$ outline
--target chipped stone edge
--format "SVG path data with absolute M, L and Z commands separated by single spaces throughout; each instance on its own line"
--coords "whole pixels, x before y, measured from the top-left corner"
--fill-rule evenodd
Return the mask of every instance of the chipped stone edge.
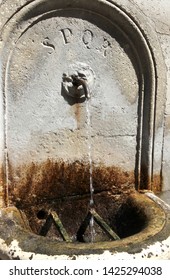
M 140 253 L 130 254 L 126 252 L 118 252 L 112 253 L 108 250 L 106 250 L 101 254 L 78 255 L 68 256 L 70 255 L 54 255 L 36 254 L 32 252 L 25 252 L 19 247 L 18 242 L 17 240 L 13 240 L 8 247 L 5 243 L 4 240 L 0 239 L 0 246 L 1 250 L 0 255 L 1 259 L 6 259 L 6 260 L 10 259 L 31 260 L 82 260 L 127 260 L 150 259 L 169 260 L 170 258 L 170 237 L 167 238 L 167 239 L 161 242 L 156 242 L 152 245 L 148 246 L 147 248 L 142 250 Z

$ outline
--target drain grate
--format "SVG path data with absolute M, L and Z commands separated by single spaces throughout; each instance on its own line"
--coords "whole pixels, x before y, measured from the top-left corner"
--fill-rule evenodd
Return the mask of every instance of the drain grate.
M 93 217 L 95 221 L 106 234 L 111 240 L 120 240 L 120 238 L 110 227 L 101 217 L 94 209 L 90 209 L 87 215 L 83 221 L 78 231 L 77 232 L 77 241 L 82 242 L 84 242 L 84 237 L 83 237 L 88 226 L 89 226 L 91 218 Z M 46 236 L 52 225 L 53 224 L 54 224 L 62 238 L 63 238 L 63 241 L 68 242 L 72 242 L 72 240 L 69 236 L 61 221 L 59 217 L 55 211 L 51 211 L 49 215 L 48 215 L 45 223 L 42 227 L 39 233 L 42 236 Z
M 77 240 L 83 242 L 84 240 L 83 236 L 86 230 L 90 223 L 91 218 L 93 217 L 95 222 L 101 227 L 101 228 L 108 236 L 110 238 L 113 240 L 120 240 L 119 236 L 115 233 L 105 221 L 99 215 L 94 209 L 90 209 L 86 217 L 82 223 L 77 233 Z
M 51 211 L 47 218 L 45 223 L 41 229 L 39 234 L 43 236 L 46 236 L 52 225 L 53 224 L 55 225 L 64 241 L 68 242 L 72 242 L 72 241 L 64 227 L 60 219 L 55 211 Z

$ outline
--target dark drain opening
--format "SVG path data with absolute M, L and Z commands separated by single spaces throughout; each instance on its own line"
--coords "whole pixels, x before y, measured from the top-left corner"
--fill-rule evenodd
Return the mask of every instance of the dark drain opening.
M 145 213 L 144 209 L 143 209 L 134 203 L 132 199 L 127 199 L 127 201 L 123 204 L 122 205 L 116 215 L 115 220 L 117 231 L 117 232 L 121 239 L 135 234 L 141 231 L 147 226 L 148 220 L 147 222 L 147 217 Z
M 47 211 L 46 211 L 43 209 L 42 209 L 38 211 L 37 214 L 37 218 L 40 220 L 46 219 L 48 214 Z

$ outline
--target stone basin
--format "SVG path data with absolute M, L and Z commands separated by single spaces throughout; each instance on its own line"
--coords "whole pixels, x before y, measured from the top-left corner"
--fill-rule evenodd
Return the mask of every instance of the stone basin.
M 116 207 L 115 204 L 115 198 L 109 194 L 105 194 L 105 198 L 101 201 L 100 195 L 95 195 L 96 203 L 96 208 L 99 212 L 101 207 L 103 209 L 102 213 L 103 217 L 119 236 L 121 240 L 116 240 L 112 241 L 108 239 L 101 239 L 101 234 L 100 230 L 98 231 L 99 241 L 86 243 L 80 242 L 73 238 L 72 242 L 65 242 L 54 236 L 54 231 L 52 230 L 49 236 L 44 237 L 35 233 L 35 223 L 34 226 L 34 233 L 28 222 L 29 217 L 22 211 L 13 206 L 1 209 L 0 214 L 1 219 L 0 228 L 0 255 L 1 259 L 100 259 L 129 259 L 151 258 L 162 259 L 168 259 L 170 255 L 170 241 L 168 237 L 170 228 L 170 207 L 152 193 L 141 194 L 135 191 L 122 198 Z M 65 202 L 66 208 L 62 221 L 69 235 L 74 235 L 73 232 L 77 229 L 83 214 L 83 204 L 80 200 L 76 205 L 75 210 L 68 215 L 68 210 L 70 203 Z M 37 220 L 43 221 L 45 218 L 43 210 L 39 210 L 37 214 Z M 104 211 L 108 207 L 110 211 Z M 62 213 L 60 212 L 60 218 Z

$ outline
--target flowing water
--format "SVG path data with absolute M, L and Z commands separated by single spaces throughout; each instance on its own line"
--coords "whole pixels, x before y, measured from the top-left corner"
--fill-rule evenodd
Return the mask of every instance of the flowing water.
M 89 169 L 90 179 L 89 177 L 90 183 L 90 208 L 93 208 L 94 206 L 94 200 L 93 193 L 94 195 L 93 180 L 93 172 L 92 157 L 92 153 L 91 128 L 91 99 L 86 99 L 86 104 L 87 122 L 87 135 L 88 151 Z M 91 242 L 94 242 L 95 240 L 94 220 L 94 219 L 93 215 L 90 220 L 89 227 L 90 225 Z

